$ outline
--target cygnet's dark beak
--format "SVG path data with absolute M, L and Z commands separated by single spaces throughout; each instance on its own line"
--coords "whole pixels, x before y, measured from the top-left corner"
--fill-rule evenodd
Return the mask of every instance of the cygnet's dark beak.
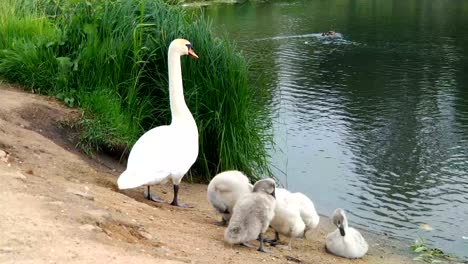
M 345 231 L 343 226 L 341 225 L 340 224 L 339 228 L 341 236 L 345 236 Z
M 191 47 L 190 47 L 188 51 L 188 54 L 193 57 L 197 59 L 200 58 L 198 56 Z
M 275 192 L 275 190 L 270 194 L 276 199 Z

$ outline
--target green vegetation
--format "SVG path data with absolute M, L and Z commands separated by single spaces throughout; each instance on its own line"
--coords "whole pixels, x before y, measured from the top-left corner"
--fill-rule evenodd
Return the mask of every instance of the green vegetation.
M 410 247 L 413 252 L 418 254 L 418 256 L 414 258 L 414 260 L 419 261 L 421 261 L 427 263 L 449 263 L 457 259 L 453 256 L 449 254 L 445 253 L 441 250 L 437 248 L 431 248 L 427 246 L 423 238 L 419 237 L 420 238 L 415 241 L 415 244 L 411 245 Z
M 169 5 L 159 0 L 3 0 L 0 4 L 0 76 L 24 85 L 33 91 L 54 96 L 70 107 L 79 106 L 84 110 L 85 116 L 72 126 L 80 128 L 81 134 L 78 145 L 87 153 L 103 150 L 119 151 L 130 148 L 143 132 L 155 126 L 170 123 L 170 112 L 168 99 L 167 50 L 169 44 L 173 39 L 181 37 L 191 40 L 200 60 L 182 58 L 184 84 L 186 101 L 198 124 L 200 135 L 200 154 L 197 162 L 192 168 L 193 179 L 207 181 L 216 173 L 229 169 L 239 169 L 255 178 L 268 173 L 266 143 L 271 138 L 268 133 L 270 124 L 261 94 L 261 89 L 250 82 L 248 76 L 249 69 L 246 60 L 226 38 L 217 38 L 210 32 L 211 24 L 203 17 L 185 11 L 176 5 Z

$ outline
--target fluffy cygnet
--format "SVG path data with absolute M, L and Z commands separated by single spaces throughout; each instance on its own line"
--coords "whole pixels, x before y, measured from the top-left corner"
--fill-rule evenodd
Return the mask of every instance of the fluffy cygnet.
M 305 237 L 306 232 L 311 229 L 317 227 L 319 221 L 319 217 L 312 202 L 308 197 L 301 193 L 291 193 L 287 190 L 282 188 L 276 188 L 276 195 L 277 205 L 275 211 L 275 215 L 270 225 L 275 231 L 275 239 L 269 242 L 273 244 L 277 244 L 279 240 L 279 233 L 290 238 L 287 249 L 291 249 L 292 239 Z
M 258 238 L 260 241 L 259 251 L 266 252 L 270 252 L 263 248 L 263 234 L 267 229 L 270 223 L 273 218 L 276 204 L 275 195 L 275 182 L 271 179 L 264 179 L 256 182 L 253 188 L 253 192 L 245 195 L 240 198 L 235 205 L 233 211 L 229 224 L 225 232 L 224 237 L 225 241 L 231 244 L 241 244 L 249 246 L 247 243 Z
M 364 256 L 368 250 L 368 244 L 362 236 L 359 231 L 351 227 L 348 227 L 348 223 L 347 218 L 343 209 L 339 208 L 334 211 L 332 219 L 334 225 L 338 227 L 338 229 L 329 234 L 326 239 L 326 247 L 327 251 L 335 255 L 347 258 L 360 258 Z
M 252 186 L 249 181 L 249 180 L 242 172 L 233 170 L 220 173 L 213 178 L 210 182 L 208 186 L 207 191 L 208 200 L 218 213 L 222 214 L 222 219 L 219 225 L 226 225 L 230 218 L 233 210 L 234 206 L 240 197 L 248 193 L 252 192 Z

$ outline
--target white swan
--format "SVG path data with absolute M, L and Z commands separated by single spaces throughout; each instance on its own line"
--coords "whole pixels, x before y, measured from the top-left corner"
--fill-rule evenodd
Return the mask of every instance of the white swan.
M 250 183 L 249 180 L 242 172 L 234 170 L 230 170 L 232 171 L 227 171 L 217 174 L 210 182 L 207 188 L 207 192 L 208 200 L 218 213 L 222 214 L 222 219 L 219 225 L 225 225 L 229 220 L 233 211 L 234 206 L 238 199 L 245 194 L 252 192 L 253 187 Z
M 144 196 L 150 200 L 161 202 L 161 198 L 151 195 L 150 190 L 150 185 L 161 184 L 171 180 L 174 187 L 174 196 L 171 205 L 188 207 L 186 205 L 178 202 L 178 195 L 179 185 L 183 177 L 187 172 L 196 160 L 198 155 L 198 133 L 197 126 L 193 117 L 185 102 L 183 91 L 181 66 L 179 58 L 183 55 L 190 55 L 198 59 L 198 57 L 193 50 L 190 42 L 184 39 L 177 39 L 171 42 L 168 52 L 170 106 L 172 118 L 171 124 L 154 128 L 148 131 L 140 137 L 131 150 L 128 161 L 127 168 L 120 176 L 117 181 L 119 189 L 126 189 L 147 185 L 147 192 Z
M 368 245 L 367 243 L 358 230 L 348 227 L 348 223 L 347 218 L 343 209 L 339 208 L 334 211 L 332 218 L 333 224 L 339 228 L 328 235 L 326 239 L 326 250 L 335 255 L 347 258 L 360 258 L 364 256 L 368 250 Z
M 298 192 L 291 194 L 292 199 L 294 199 L 298 202 L 299 202 L 300 207 L 300 211 L 301 217 L 305 225 L 305 229 L 304 236 L 307 231 L 308 231 L 318 226 L 320 218 L 317 212 L 313 203 L 307 196 L 302 193 Z
M 264 179 L 256 182 L 251 193 L 246 194 L 238 200 L 234 207 L 231 219 L 230 219 L 229 224 L 225 231 L 224 237 L 225 241 L 231 244 L 242 244 L 251 247 L 247 243 L 258 238 L 260 240 L 260 244 L 258 250 L 266 253 L 270 252 L 263 248 L 263 233 L 267 230 L 270 223 L 274 216 L 276 202 L 275 197 L 275 182 L 271 179 Z
M 291 249 L 292 239 L 305 237 L 306 232 L 313 228 L 317 228 L 319 221 L 319 217 L 312 202 L 308 197 L 301 193 L 291 193 L 287 190 L 283 188 L 276 188 L 276 195 L 277 205 L 275 211 L 275 215 L 270 225 L 275 231 L 275 239 L 269 242 L 275 245 L 279 240 L 279 233 L 290 238 L 287 249 Z
M 276 195 L 277 205 L 276 203 L 275 213 L 274 217 L 270 223 L 270 225 L 275 231 L 275 239 L 269 242 L 273 245 L 277 244 L 279 240 L 279 233 L 290 238 L 287 249 L 291 249 L 291 244 L 293 238 L 303 237 L 305 228 L 305 225 L 301 217 L 300 212 L 300 206 L 299 202 L 291 198 L 291 193 L 283 188 L 277 188 Z

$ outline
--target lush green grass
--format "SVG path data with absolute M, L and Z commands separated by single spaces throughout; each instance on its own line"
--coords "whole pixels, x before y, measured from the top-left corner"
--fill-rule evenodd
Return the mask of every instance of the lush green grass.
M 155 126 L 170 123 L 170 115 L 168 98 L 167 47 L 173 39 L 182 37 L 191 41 L 200 59 L 182 58 L 183 72 L 186 101 L 194 116 L 200 131 L 200 152 L 198 160 L 191 170 L 196 179 L 206 181 L 216 173 L 229 169 L 240 169 L 255 178 L 268 173 L 266 142 L 270 140 L 267 110 L 261 96 L 262 88 L 248 80 L 249 69 L 246 60 L 226 38 L 217 38 L 210 32 L 211 25 L 205 18 L 187 12 L 176 5 L 169 5 L 159 0 L 68 0 L 4 0 L 0 4 L 0 75 L 41 93 L 55 95 L 69 106 L 81 106 L 85 111 L 85 117 L 77 123 L 82 130 L 79 146 L 89 153 L 103 149 L 116 149 L 129 148 L 143 132 Z
M 58 66 L 53 48 L 45 48 L 48 42 L 57 40 L 58 32 L 46 17 L 37 15 L 26 5 L 24 6 L 11 0 L 0 2 L 0 28 L 0 62 L 1 74 L 15 81 L 20 81 L 32 89 L 39 90 L 43 87 L 53 87 L 54 81 L 49 78 L 56 74 L 56 70 Z

